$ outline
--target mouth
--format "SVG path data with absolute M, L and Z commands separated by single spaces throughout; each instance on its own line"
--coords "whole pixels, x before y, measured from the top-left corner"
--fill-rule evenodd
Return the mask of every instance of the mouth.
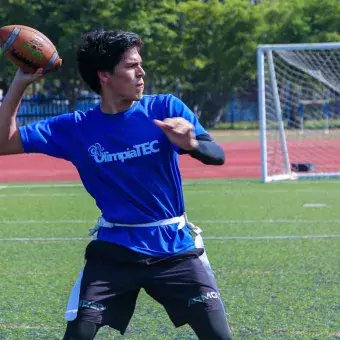
M 137 88 L 143 88 L 144 87 L 144 83 L 139 83 L 135 86 L 137 86 Z

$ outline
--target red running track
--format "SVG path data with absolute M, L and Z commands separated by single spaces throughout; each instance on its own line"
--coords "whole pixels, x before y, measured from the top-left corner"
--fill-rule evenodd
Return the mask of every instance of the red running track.
M 232 142 L 221 144 L 226 152 L 226 163 L 222 166 L 210 166 L 204 165 L 189 156 L 180 156 L 180 166 L 183 178 L 187 179 L 206 178 L 260 178 L 260 154 L 259 143 L 255 141 L 247 142 Z M 78 173 L 72 164 L 63 160 L 53 158 L 45 155 L 29 154 L 5 156 L 0 157 L 0 182 L 35 182 L 70 181 L 79 180 Z

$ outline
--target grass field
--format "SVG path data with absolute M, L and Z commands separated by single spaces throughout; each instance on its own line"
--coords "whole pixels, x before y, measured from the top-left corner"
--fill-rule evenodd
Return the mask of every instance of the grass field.
M 245 181 L 210 180 L 206 181 L 186 181 L 184 186 L 188 216 L 204 230 L 207 251 L 226 305 L 230 324 L 235 339 L 335 339 L 340 337 L 340 182 L 332 181 L 262 184 L 257 181 Z M 63 186 L 28 186 L 15 184 L 0 186 L 0 206 L 1 218 L 0 237 L 1 275 L 0 304 L 0 340 L 61 339 L 65 328 L 63 317 L 69 291 L 83 263 L 83 251 L 88 241 L 87 232 L 93 225 L 99 213 L 92 200 L 79 185 Z M 143 292 L 139 298 L 136 311 L 124 339 L 138 340 L 171 339 L 196 339 L 188 327 L 174 329 L 162 308 Z M 102 328 L 96 339 L 122 339 L 117 332 Z

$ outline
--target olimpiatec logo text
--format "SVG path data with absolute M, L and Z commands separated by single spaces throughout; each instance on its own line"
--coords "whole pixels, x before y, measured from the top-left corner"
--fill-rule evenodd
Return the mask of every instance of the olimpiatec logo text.
M 160 150 L 158 146 L 158 140 L 154 140 L 154 141 L 141 144 L 135 145 L 131 148 L 132 149 L 128 148 L 124 151 L 115 153 L 110 153 L 106 151 L 99 143 L 94 143 L 96 144 L 90 146 L 88 150 L 90 156 L 92 156 L 97 163 L 120 161 L 123 162 L 128 159 L 141 157 L 147 155 L 154 153 L 158 153 Z

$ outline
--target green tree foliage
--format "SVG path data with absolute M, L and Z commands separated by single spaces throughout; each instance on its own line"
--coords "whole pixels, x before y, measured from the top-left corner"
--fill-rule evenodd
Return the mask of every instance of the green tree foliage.
M 119 8 L 121 9 L 116 24 L 116 28 L 136 32 L 142 37 L 144 46 L 142 51 L 143 59 L 143 64 L 146 71 L 146 84 L 148 92 L 164 92 L 176 90 L 176 70 L 177 65 L 176 56 L 181 53 L 181 48 L 178 27 L 180 17 L 180 13 L 177 6 L 175 6 L 173 0 L 136 0 L 132 1 L 120 0 Z
M 340 27 L 338 18 L 340 13 L 340 2 L 332 0 L 301 0 L 273 1 L 267 0 L 258 6 L 262 14 L 262 22 L 266 25 L 259 43 L 301 43 L 322 42 L 339 41 Z
M 257 41 L 261 23 L 259 13 L 256 8 L 242 0 L 231 0 L 225 3 L 215 0 L 204 3 L 197 1 L 183 2 L 180 7 L 183 17 L 181 25 L 182 53 L 179 57 L 181 61 L 178 76 L 180 80 L 180 87 L 184 100 L 200 114 L 202 121 L 206 124 L 213 122 L 220 116 L 225 108 L 226 102 L 230 95 L 244 86 L 246 81 L 255 77 L 255 64 Z

